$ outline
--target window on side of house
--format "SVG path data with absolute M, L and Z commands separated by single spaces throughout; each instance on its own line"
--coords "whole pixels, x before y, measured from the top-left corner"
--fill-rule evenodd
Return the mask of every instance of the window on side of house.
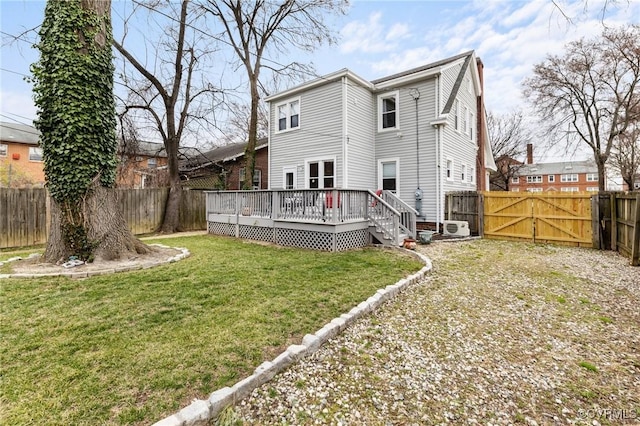
M 587 187 L 587 189 L 586 190 L 590 192 L 599 192 L 599 187 Z
M 517 177 L 512 177 L 511 179 L 511 183 L 517 183 L 515 184 L 519 183 L 519 177 L 515 176 Z
M 460 130 L 460 104 L 459 100 L 456 99 L 454 105 L 454 129 L 458 131 Z
M 461 181 L 464 182 L 466 181 L 466 168 L 467 168 L 466 164 L 461 164 Z
M 470 111 L 469 122 L 469 132 L 470 140 L 473 141 L 474 141 L 475 137 L 474 131 L 475 115 L 471 112 Z
M 543 189 L 538 187 L 539 188 L 528 188 L 527 191 L 530 192 L 543 192 Z
M 515 188 L 511 188 L 510 191 L 513 192 L 519 192 L 520 190 L 520 188 L 516 187 Z
M 392 160 L 380 160 L 378 171 L 379 169 L 380 180 L 379 185 L 383 190 L 387 190 L 396 193 L 398 186 L 398 162 L 397 158 Z
M 589 182 L 594 182 L 598 181 L 598 174 L 596 173 L 587 173 L 586 176 L 586 181 Z
M 561 177 L 561 182 L 578 182 L 578 174 L 562 174 Z
M 551 183 L 555 182 L 555 175 L 548 175 L 548 179 L 547 179 L 549 183 Z
M 540 175 L 534 175 L 530 176 L 527 176 L 527 183 L 542 183 L 542 176 Z
M 320 161 L 312 161 L 307 163 L 308 173 L 308 188 L 312 189 L 333 188 L 335 187 L 335 165 L 333 160 L 324 160 Z
M 36 161 L 40 162 L 43 161 L 43 157 L 42 148 L 36 147 L 30 147 L 29 150 L 29 161 Z
M 259 190 L 261 187 L 261 170 L 255 169 L 254 168 L 254 173 L 252 183 L 252 188 L 255 190 Z
M 468 122 L 469 120 L 469 111 L 467 106 L 463 106 L 462 121 L 462 131 L 464 134 L 468 134 L 469 130 Z
M 245 180 L 245 176 L 246 172 L 244 167 L 242 168 L 240 168 L 238 172 L 239 188 L 241 188 Z
M 577 187 L 561 187 L 561 192 L 578 192 L 579 190 L 579 188 Z
M 147 159 L 147 167 L 151 169 L 153 169 L 157 168 L 157 158 L 153 157 Z
M 399 96 L 397 91 L 389 93 L 378 95 L 378 108 L 379 112 L 378 117 L 378 131 L 390 130 L 399 128 L 398 112 L 399 110 Z
M 454 179 L 453 172 L 453 160 L 451 159 L 447 159 L 446 162 L 446 179 L 450 181 L 451 181 Z
M 285 189 L 294 189 L 294 172 L 285 172 Z
M 277 124 L 277 131 L 280 132 L 300 128 L 300 99 L 296 98 L 276 105 L 276 110 L 278 123 Z
M 0 144 L 0 157 L 6 157 L 8 153 L 8 145 L 6 144 Z
M 468 178 L 468 180 L 470 183 L 474 183 L 475 181 L 475 169 L 474 167 L 470 167 Z

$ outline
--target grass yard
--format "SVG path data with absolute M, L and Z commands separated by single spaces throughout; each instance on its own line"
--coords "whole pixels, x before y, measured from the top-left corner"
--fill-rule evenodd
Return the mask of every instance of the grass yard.
M 76 280 L 57 278 L 0 280 L 0 424 L 15 425 L 150 424 L 189 404 L 194 397 L 206 399 L 213 390 L 229 385 L 248 375 L 264 360 L 271 359 L 289 344 L 298 343 L 304 334 L 315 331 L 334 317 L 348 310 L 377 291 L 424 266 L 411 257 L 384 250 L 366 249 L 336 254 L 261 245 L 220 237 L 198 236 L 151 241 L 189 249 L 192 255 L 183 261 L 147 270 Z

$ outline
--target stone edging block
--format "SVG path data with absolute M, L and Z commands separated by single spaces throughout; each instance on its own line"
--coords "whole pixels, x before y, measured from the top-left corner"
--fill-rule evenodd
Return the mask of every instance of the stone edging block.
M 103 275 L 120 272 L 127 272 L 136 270 L 149 269 L 163 264 L 177 262 L 190 256 L 190 251 L 186 248 L 181 248 L 175 247 L 174 249 L 179 250 L 181 253 L 169 258 L 165 261 L 155 262 L 151 264 L 119 267 L 114 269 L 107 269 L 95 271 L 78 272 L 68 271 L 63 272 L 33 273 L 0 274 L 0 279 L 7 278 L 28 278 L 51 277 L 66 277 L 74 279 L 84 278 Z M 0 263 L 1 266 L 6 263 L 24 259 L 18 256 L 9 259 Z M 155 246 L 163 248 L 172 248 L 162 244 L 148 244 L 151 246 Z M 32 253 L 26 258 L 28 259 L 41 256 L 36 253 Z
M 253 374 L 238 382 L 232 388 L 224 387 L 213 392 L 207 400 L 197 400 L 177 413 L 156 422 L 153 426 L 203 426 L 209 424 L 210 420 L 215 419 L 226 407 L 237 403 L 248 396 L 256 388 L 272 379 L 276 374 L 282 371 L 297 361 L 316 352 L 324 343 L 337 335 L 352 324 L 358 319 L 376 309 L 383 303 L 390 300 L 407 287 L 420 281 L 432 270 L 432 264 L 429 258 L 419 253 L 402 249 L 398 249 L 409 253 L 425 264 L 421 270 L 414 274 L 382 289 L 377 290 L 375 294 L 359 304 L 348 312 L 335 318 L 313 334 L 308 334 L 303 337 L 301 345 L 291 345 L 283 352 L 271 361 L 266 361 L 256 368 Z

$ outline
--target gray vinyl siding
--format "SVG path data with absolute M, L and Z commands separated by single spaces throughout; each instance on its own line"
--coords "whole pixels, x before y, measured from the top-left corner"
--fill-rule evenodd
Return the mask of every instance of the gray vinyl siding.
M 284 188 L 283 173 L 283 167 L 297 167 L 297 188 L 306 188 L 305 175 L 306 161 L 315 160 L 335 159 L 335 187 L 342 187 L 343 160 L 342 113 L 342 83 L 338 81 L 319 86 L 299 94 L 300 100 L 300 128 L 295 130 L 280 133 L 276 132 L 277 126 L 276 107 L 281 100 L 270 102 L 270 171 L 269 175 L 271 189 Z
M 420 158 L 420 179 L 419 186 L 423 190 L 422 213 L 428 219 L 435 220 L 435 195 L 436 191 L 435 180 L 436 167 L 435 148 L 435 128 L 429 124 L 437 116 L 435 106 L 437 90 L 434 77 L 430 79 L 397 88 L 399 92 L 399 128 L 393 131 L 385 132 L 377 132 L 378 124 L 377 95 L 387 93 L 382 91 L 374 96 L 375 107 L 374 112 L 375 117 L 374 128 L 376 132 L 376 174 L 378 173 L 377 164 L 379 160 L 397 158 L 399 159 L 398 181 L 399 185 L 398 196 L 410 205 L 415 208 L 414 192 L 418 184 L 416 133 L 416 104 L 410 93 L 411 88 L 418 88 L 420 95 L 418 102 L 418 130 Z
M 346 148 L 347 152 L 347 165 L 348 185 L 349 189 L 367 189 L 376 190 L 376 179 L 375 138 L 376 123 L 374 109 L 374 97 L 369 89 L 361 86 L 349 78 L 346 90 L 347 127 L 346 131 L 348 136 Z
M 464 113 L 464 105 L 468 108 L 469 112 L 473 114 L 473 125 L 474 139 L 472 140 L 468 134 L 466 134 L 462 128 L 458 132 L 455 128 L 455 102 L 450 113 L 447 125 L 444 127 L 442 144 L 443 156 L 443 189 L 444 193 L 452 191 L 476 190 L 477 186 L 475 179 L 475 172 L 477 169 L 477 142 L 475 134 L 476 130 L 477 112 L 476 93 L 472 83 L 471 86 L 471 94 L 467 89 L 467 79 L 471 77 L 471 72 L 468 68 L 456 97 L 460 103 L 460 108 L 461 114 L 460 118 L 461 124 Z M 446 162 L 447 158 L 451 158 L 454 162 L 452 182 L 446 179 Z M 456 78 L 460 69 L 459 67 L 453 67 L 445 72 L 445 80 L 449 81 Z M 466 163 L 466 177 L 464 183 L 461 179 L 462 165 Z M 471 172 L 472 167 L 474 170 L 474 181 L 469 183 L 468 178 Z M 446 92 L 447 98 L 450 92 Z

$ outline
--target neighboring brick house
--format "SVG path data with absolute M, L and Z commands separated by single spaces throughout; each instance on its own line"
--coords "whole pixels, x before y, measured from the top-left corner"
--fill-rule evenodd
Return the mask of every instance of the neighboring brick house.
M 194 155 L 187 155 L 187 159 L 181 161 L 180 168 L 181 177 L 183 181 L 183 187 L 194 189 L 211 189 L 240 190 L 246 169 L 245 150 L 248 143 L 239 143 L 216 148 L 212 150 Z M 252 190 L 268 189 L 268 147 L 267 138 L 257 140 L 253 185 Z
M 598 173 L 596 163 L 588 160 L 584 161 L 556 162 L 552 163 L 533 163 L 533 153 L 532 144 L 527 145 L 527 163 L 523 165 L 511 166 L 519 168 L 512 176 L 509 187 L 511 192 L 543 192 L 547 191 L 578 192 L 589 191 L 594 192 L 598 192 Z
M 27 187 L 43 187 L 45 182 L 44 165 L 42 158 L 42 150 L 39 146 L 39 132 L 35 127 L 16 123 L 0 122 L 0 187 L 10 187 L 14 188 Z
M 136 145 L 125 146 L 121 144 L 118 152 L 120 160 L 117 170 L 117 187 L 121 188 L 136 189 L 167 186 L 167 155 L 163 143 L 139 141 L 134 144 Z

